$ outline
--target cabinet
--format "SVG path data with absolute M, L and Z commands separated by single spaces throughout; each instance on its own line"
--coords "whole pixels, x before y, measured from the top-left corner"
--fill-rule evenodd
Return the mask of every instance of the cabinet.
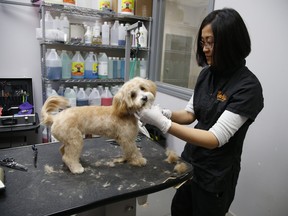
M 112 11 L 103 11 L 67 5 L 63 5 L 47 3 L 43 1 L 40 7 L 40 15 L 42 26 L 42 40 L 40 41 L 41 53 L 41 63 L 42 79 L 43 97 L 44 101 L 47 97 L 46 92 L 47 85 L 50 84 L 54 89 L 58 89 L 61 84 L 71 87 L 75 85 L 82 87 L 89 83 L 91 87 L 99 85 L 109 85 L 120 84 L 129 79 L 130 64 L 130 56 L 133 55 L 139 58 L 144 58 L 149 65 L 150 57 L 150 41 L 152 17 L 143 17 L 119 14 Z M 148 32 L 148 39 L 147 48 L 135 47 L 131 48 L 131 44 L 127 42 L 131 40 L 128 33 L 126 37 L 126 46 L 99 45 L 87 45 L 83 43 L 76 44 L 69 42 L 60 42 L 47 40 L 45 30 L 45 23 L 44 18 L 46 11 L 50 11 L 51 15 L 60 17 L 62 13 L 66 15 L 70 22 L 70 28 L 72 23 L 74 24 L 95 23 L 96 19 L 101 19 L 102 21 L 113 22 L 118 19 L 120 23 L 128 23 L 131 25 L 136 23 L 139 21 L 144 24 Z M 94 53 L 105 52 L 107 56 L 125 58 L 125 74 L 123 78 L 111 79 L 70 79 L 48 80 L 46 76 L 46 55 L 47 49 L 66 50 L 72 52 L 79 51 L 88 53 L 89 51 L 93 51 Z M 147 69 L 147 77 L 149 73 L 148 66 Z

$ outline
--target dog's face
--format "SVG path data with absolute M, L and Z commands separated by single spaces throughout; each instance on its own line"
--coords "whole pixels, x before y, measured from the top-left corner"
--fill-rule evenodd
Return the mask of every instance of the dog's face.
M 138 77 L 132 79 L 127 82 L 122 86 L 114 97 L 113 100 L 113 105 L 117 110 L 118 112 L 125 113 L 134 113 L 139 111 L 143 109 L 144 108 L 150 108 L 153 103 L 155 98 L 156 92 L 156 84 L 150 80 L 145 79 Z

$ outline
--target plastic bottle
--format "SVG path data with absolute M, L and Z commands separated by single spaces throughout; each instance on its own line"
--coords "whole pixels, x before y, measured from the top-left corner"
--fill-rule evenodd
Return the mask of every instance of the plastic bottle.
M 89 97 L 90 93 L 91 95 L 92 89 L 92 87 L 91 89 L 90 84 L 87 84 L 86 89 L 85 87 L 85 92 L 88 97 Z
M 99 10 L 103 10 L 112 9 L 112 1 L 110 0 L 99 0 Z
M 49 142 L 48 137 L 47 128 L 45 125 L 42 132 L 42 143 L 48 143 Z
M 109 79 L 113 79 L 114 78 L 113 73 L 113 58 L 112 57 L 108 57 L 108 77 Z
M 59 87 L 58 92 L 57 90 L 58 95 L 63 96 L 64 96 L 64 93 L 65 89 L 63 84 L 62 83 Z
M 64 97 L 68 99 L 71 107 L 75 107 L 76 105 L 76 96 L 77 98 L 75 91 L 69 87 L 66 87 L 64 94 Z
M 98 45 L 102 44 L 102 39 L 100 35 L 100 24 L 98 20 L 97 19 L 93 28 L 93 32 L 92 43 L 94 45 Z
M 102 94 L 101 95 L 101 105 L 104 106 L 111 106 L 112 104 L 113 98 L 112 94 L 109 89 L 110 88 L 106 87 L 105 88 Z
M 120 78 L 123 79 L 125 78 L 125 59 L 123 58 L 121 58 L 120 63 Z
M 49 30 L 53 29 L 53 24 L 54 20 L 50 12 L 51 11 L 46 11 L 45 14 L 44 18 L 45 24 L 45 29 L 46 31 Z
M 73 89 L 77 96 L 78 90 L 78 86 L 73 86 Z
M 77 94 L 76 105 L 79 106 L 84 106 L 88 105 L 88 97 L 84 90 L 84 88 L 80 87 L 80 88 Z
M 97 87 L 97 91 L 98 90 L 100 95 L 102 95 L 102 94 L 104 90 L 102 85 L 100 85 Z
M 98 75 L 100 79 L 107 79 L 108 77 L 108 59 L 106 53 L 103 52 L 99 54 L 98 63 Z
M 134 15 L 134 0 L 118 0 L 118 13 L 126 14 L 130 15 Z
M 47 79 L 52 80 L 57 80 L 61 79 L 62 69 L 62 63 L 60 58 L 56 51 L 56 49 L 51 49 L 51 50 L 48 55 L 46 59 L 46 67 Z
M 114 78 L 119 78 L 118 75 L 117 70 L 118 66 L 118 62 L 117 57 L 114 57 L 113 60 L 113 78 L 116 79 Z
M 60 30 L 61 30 L 61 23 L 59 17 L 60 16 L 56 16 L 54 20 L 53 21 L 53 29 Z
M 126 43 L 125 38 L 126 34 L 126 30 L 124 25 L 125 24 L 121 23 L 118 30 L 119 30 L 118 45 L 121 46 L 125 46 Z
M 76 6 L 81 7 L 88 8 L 92 8 L 92 0 L 77 0 L 76 2 Z
M 147 63 L 145 59 L 143 57 L 140 61 L 140 77 L 145 78 L 147 78 Z
M 105 45 L 109 45 L 110 43 L 110 28 L 107 22 L 105 21 L 103 25 L 102 26 L 102 44 Z
M 70 40 L 70 23 L 67 17 L 67 16 L 64 15 L 62 20 L 60 20 L 61 30 L 64 34 L 64 42 L 69 42 Z
M 72 78 L 77 79 L 85 78 L 84 77 L 84 60 L 80 53 L 80 51 L 76 51 L 76 52 L 72 59 L 72 65 L 71 69 L 72 73 Z
M 91 50 L 85 60 L 85 65 L 84 78 L 91 79 L 97 79 L 98 77 L 98 66 L 97 57 Z
M 71 60 L 66 50 L 62 50 L 60 57 L 61 58 L 62 66 L 62 79 L 70 79 L 71 77 Z
M 139 32 L 140 32 L 139 42 L 140 46 L 146 48 L 147 46 L 147 35 L 148 33 L 146 28 L 144 24 L 145 23 L 142 23 L 142 27 L 141 25 Z M 136 34 L 138 31 L 139 30 L 136 30 Z
M 93 88 L 91 93 L 90 94 L 88 98 L 89 105 L 94 105 L 101 106 L 101 97 L 99 91 L 98 92 L 97 88 Z
M 46 94 L 47 98 L 51 96 L 58 96 L 57 92 L 52 88 L 51 84 L 48 84 L 46 90 Z
M 92 43 L 92 38 L 93 36 L 92 31 L 90 26 L 89 25 L 86 27 L 86 31 L 84 35 L 84 43 L 88 45 L 91 45 Z
M 111 45 L 116 45 L 116 46 L 118 45 L 119 31 L 119 21 L 117 20 L 116 19 L 111 29 Z
M 75 5 L 76 1 L 75 3 L 75 0 L 63 0 L 63 4 L 71 5 Z

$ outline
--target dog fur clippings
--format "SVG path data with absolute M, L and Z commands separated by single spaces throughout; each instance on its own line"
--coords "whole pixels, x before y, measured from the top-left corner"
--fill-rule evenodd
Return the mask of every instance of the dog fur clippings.
M 152 81 L 136 77 L 124 84 L 114 96 L 112 106 L 85 106 L 66 108 L 70 105 L 66 98 L 59 96 L 52 96 L 47 99 L 43 106 L 41 111 L 42 121 L 43 125 L 51 126 L 51 133 L 62 145 L 60 149 L 63 161 L 68 167 L 72 173 L 79 174 L 84 172 L 84 169 L 80 162 L 80 158 L 83 146 L 83 135 L 88 134 L 95 134 L 114 139 L 121 147 L 123 151 L 123 155 L 121 159 L 116 159 L 115 162 L 122 162 L 126 161 L 130 164 L 136 166 L 145 166 L 146 160 L 136 146 L 135 141 L 138 134 L 138 119 L 133 115 L 145 108 L 150 108 L 154 101 L 156 93 L 156 85 Z M 57 111 L 57 115 L 52 113 Z M 58 111 L 63 109 L 60 113 Z

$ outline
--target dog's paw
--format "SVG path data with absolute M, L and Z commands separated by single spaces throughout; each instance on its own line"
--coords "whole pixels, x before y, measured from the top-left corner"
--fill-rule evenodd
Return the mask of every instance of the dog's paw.
M 113 160 L 113 163 L 125 163 L 127 160 L 125 158 L 121 157 L 119 158 L 117 158 Z
M 75 165 L 69 166 L 70 171 L 74 174 L 82 174 L 84 172 L 84 168 L 80 165 L 82 164 L 79 164 Z
M 129 165 L 130 164 L 134 166 L 140 166 L 138 167 L 145 166 L 147 162 L 147 160 L 145 158 L 141 157 L 137 158 L 134 158 L 129 161 Z

